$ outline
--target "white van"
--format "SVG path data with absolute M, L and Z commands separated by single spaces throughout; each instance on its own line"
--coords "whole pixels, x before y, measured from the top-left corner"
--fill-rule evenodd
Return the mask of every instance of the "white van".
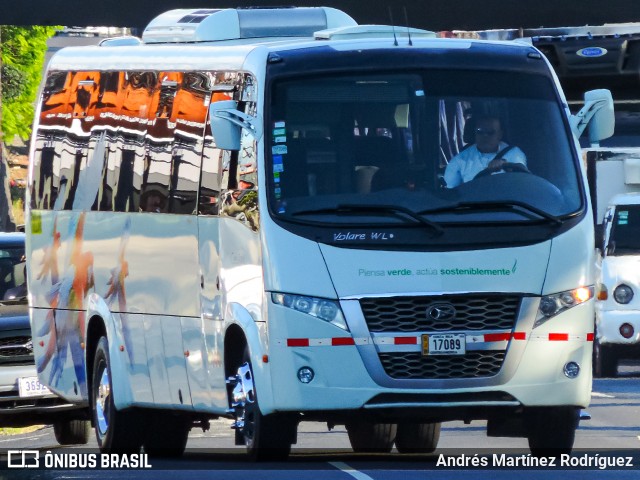
M 604 239 L 602 254 L 601 271 L 598 288 L 598 302 L 596 302 L 596 339 L 594 345 L 594 371 L 597 376 L 613 376 L 617 373 L 618 359 L 636 356 L 639 350 L 640 336 L 640 300 L 637 294 L 640 290 L 640 194 L 633 193 L 615 195 L 610 201 L 603 221 Z
M 489 419 L 488 435 L 526 436 L 534 453 L 571 450 L 580 410 L 590 401 L 594 306 L 594 232 L 583 168 L 574 135 L 592 118 L 589 133 L 593 142 L 612 134 L 612 102 L 607 92 L 591 92 L 581 114 L 572 118 L 554 73 L 543 56 L 529 44 L 434 38 L 430 31 L 358 24 L 346 14 L 331 8 L 173 10 L 153 20 L 140 39 L 121 39 L 94 47 L 62 49 L 48 66 L 31 147 L 27 241 L 31 316 L 40 381 L 60 395 L 91 410 L 100 448 L 182 453 L 190 428 L 218 417 L 235 418 L 236 439 L 255 458 L 285 457 L 295 440 L 299 420 L 345 424 L 355 451 L 431 452 L 437 447 L 441 421 Z M 448 166 L 459 153 L 475 153 L 468 137 L 487 136 L 518 147 L 518 169 L 503 148 L 479 155 L 484 165 L 503 155 L 507 161 L 457 186 L 445 184 Z M 480 127 L 487 118 L 497 127 Z

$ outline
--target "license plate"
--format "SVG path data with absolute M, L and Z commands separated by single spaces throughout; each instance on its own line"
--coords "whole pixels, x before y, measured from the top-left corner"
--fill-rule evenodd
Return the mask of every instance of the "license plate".
M 28 397 L 48 395 L 53 393 L 45 386 L 40 383 L 37 377 L 25 377 L 19 378 L 19 397 Z
M 424 334 L 422 337 L 422 355 L 464 355 L 466 352 L 466 338 L 465 334 Z

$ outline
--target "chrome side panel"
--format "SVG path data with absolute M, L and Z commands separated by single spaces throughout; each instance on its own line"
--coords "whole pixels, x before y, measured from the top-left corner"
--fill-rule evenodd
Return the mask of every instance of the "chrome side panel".
M 139 405 L 168 404 L 191 408 L 182 335 L 181 318 L 195 318 L 200 322 L 200 308 L 196 224 L 195 218 L 143 213 L 134 214 L 38 211 L 39 225 L 31 231 L 29 273 L 33 316 L 32 323 L 40 376 L 50 386 L 69 400 L 80 401 L 87 399 L 85 355 L 86 329 L 92 316 L 97 315 L 105 322 L 110 348 L 110 355 L 114 372 L 114 389 L 119 409 L 128 406 L 133 402 Z
M 221 412 L 228 408 L 224 369 L 224 351 L 223 293 L 221 289 L 221 269 L 219 229 L 220 221 L 219 216 L 199 216 L 198 221 L 200 276 L 200 291 L 201 315 L 198 333 L 193 333 L 193 342 L 197 342 L 197 336 L 201 337 L 203 343 L 202 352 L 200 381 L 202 386 L 200 392 L 204 400 L 208 405 Z M 203 168 L 207 170 L 212 170 L 215 175 L 219 175 L 219 166 L 215 161 L 213 165 L 207 166 L 205 157 Z M 190 356 L 187 362 L 195 368 L 199 361 Z M 193 406 L 197 408 L 198 402 Z M 194 323 L 194 327 L 199 326 Z

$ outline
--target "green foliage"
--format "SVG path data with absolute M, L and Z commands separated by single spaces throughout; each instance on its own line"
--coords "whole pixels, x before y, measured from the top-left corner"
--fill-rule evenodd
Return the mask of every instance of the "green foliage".
M 2 123 L 0 127 L 6 139 L 10 139 L 16 134 L 26 140 L 30 136 L 34 113 L 34 105 L 43 71 L 43 65 L 47 47 L 47 41 L 60 27 L 34 26 L 21 27 L 17 26 L 0 26 L 0 50 L 3 67 L 2 72 Z
M 1 73 L 2 79 L 2 100 L 5 102 L 15 100 L 19 98 L 23 91 L 23 86 L 26 82 L 26 75 L 23 71 L 12 65 L 2 65 L 2 69 Z

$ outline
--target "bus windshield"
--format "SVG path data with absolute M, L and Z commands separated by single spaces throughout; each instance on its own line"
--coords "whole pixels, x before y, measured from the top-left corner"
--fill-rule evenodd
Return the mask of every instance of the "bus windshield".
M 439 223 L 463 223 L 556 221 L 583 208 L 577 161 L 570 148 L 568 129 L 552 83 L 545 76 L 505 72 L 441 70 L 398 73 L 369 73 L 299 78 L 274 83 L 268 120 L 267 186 L 271 214 L 279 220 L 342 224 L 391 224 L 406 221 L 406 215 L 417 214 Z

